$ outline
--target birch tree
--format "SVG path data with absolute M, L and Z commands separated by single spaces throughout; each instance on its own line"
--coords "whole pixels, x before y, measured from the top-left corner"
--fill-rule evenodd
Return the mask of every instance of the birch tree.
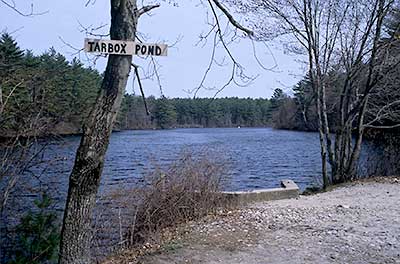
M 239 11 L 253 18 L 253 26 L 256 32 L 256 38 L 264 40 L 284 39 L 290 51 L 305 56 L 308 67 L 308 73 L 315 96 L 318 116 L 318 127 L 322 166 L 322 175 L 324 188 L 332 184 L 354 179 L 356 175 L 357 162 L 359 158 L 365 125 L 365 117 L 370 96 L 381 80 L 387 73 L 381 66 L 387 62 L 377 59 L 392 43 L 382 43 L 383 22 L 385 17 L 393 4 L 394 0 L 370 0 L 364 1 L 330 0 L 326 1 L 314 0 L 273 0 L 269 1 L 249 0 L 229 0 L 231 4 L 237 6 Z M 327 90 L 337 90 L 339 99 L 339 123 L 334 127 L 328 121 Z M 395 67 L 400 62 L 391 60 L 391 67 Z M 328 162 L 331 168 L 331 177 L 328 173 Z M 332 132 L 335 132 L 335 139 L 332 138 Z M 355 136 L 354 142 L 351 135 Z

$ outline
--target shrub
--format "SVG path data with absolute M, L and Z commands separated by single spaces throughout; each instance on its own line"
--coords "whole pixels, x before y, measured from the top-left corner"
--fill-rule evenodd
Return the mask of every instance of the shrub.
M 123 189 L 119 188 L 101 197 L 95 215 L 93 245 L 94 254 L 100 259 L 117 250 L 128 247 L 135 247 L 148 242 L 156 244 L 162 242 L 162 230 L 170 227 L 175 228 L 178 224 L 197 219 L 216 210 L 222 206 L 223 202 L 219 193 L 225 183 L 227 172 L 226 162 L 222 159 L 223 155 L 214 154 L 209 151 L 200 151 L 195 155 L 190 151 L 183 151 L 177 160 L 167 167 L 155 169 L 140 179 L 141 184 L 133 188 Z
M 29 211 L 21 220 L 20 224 L 16 227 L 17 235 L 17 249 L 12 258 L 8 263 L 16 264 L 23 263 L 37 264 L 42 263 L 54 263 L 57 259 L 57 252 L 59 240 L 59 228 L 56 222 L 56 214 L 49 211 L 49 207 L 52 203 L 51 199 L 45 194 L 43 194 L 40 200 L 36 200 L 35 204 L 38 209 L 36 212 Z
M 220 195 L 217 194 L 221 190 L 226 170 L 225 165 L 216 161 L 219 159 L 211 158 L 209 154 L 203 154 L 200 158 L 195 158 L 192 152 L 184 152 L 179 159 L 166 169 L 158 169 L 143 181 L 147 184 L 131 193 L 136 201 L 136 210 L 132 220 L 131 228 L 126 233 L 126 240 L 131 245 L 138 243 L 144 242 L 151 234 L 168 227 L 176 226 L 177 224 L 196 219 L 214 211 L 222 205 Z

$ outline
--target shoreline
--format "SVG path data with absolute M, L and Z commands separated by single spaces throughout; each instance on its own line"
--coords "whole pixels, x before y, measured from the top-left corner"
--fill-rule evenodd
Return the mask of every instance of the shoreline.
M 237 129 L 255 129 L 270 128 L 275 130 L 292 131 L 297 131 L 295 130 L 277 129 L 270 126 L 261 126 L 245 127 L 241 126 L 237 127 L 236 126 L 224 127 L 211 127 L 189 126 L 181 126 L 183 127 L 176 126 L 178 127 L 164 128 L 147 128 L 125 129 L 113 129 L 112 133 L 115 133 L 127 131 L 161 131 L 165 130 L 165 131 L 177 129 L 230 129 L 228 128 Z M 80 136 L 84 133 L 82 131 L 76 132 L 65 131 L 60 133 L 54 133 L 52 132 L 47 134 L 37 135 L 32 134 L 30 135 L 27 134 L 23 135 L 19 135 L 20 139 L 33 138 L 40 138 L 40 139 L 44 138 L 72 136 Z M 2 142 L 11 139 L 15 139 L 15 135 L 11 135 L 9 132 L 1 131 L 0 138 L 0 142 Z M 309 131 L 298 131 L 301 132 L 311 132 Z
M 159 245 L 146 245 L 137 256 L 134 251 L 126 251 L 116 255 L 104 263 L 110 264 L 123 263 L 245 263 L 359 263 L 399 263 L 400 257 L 400 209 L 397 204 L 400 200 L 400 177 L 376 177 L 336 186 L 328 191 L 306 196 L 302 195 L 298 198 L 255 203 L 244 206 L 236 210 L 220 212 L 216 215 L 186 224 L 179 228 L 173 238 Z

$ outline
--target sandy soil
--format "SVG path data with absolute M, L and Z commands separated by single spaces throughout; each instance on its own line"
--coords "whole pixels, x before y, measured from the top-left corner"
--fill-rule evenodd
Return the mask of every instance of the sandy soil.
M 166 244 L 157 252 L 139 259 L 139 263 L 292 263 L 400 263 L 400 187 L 399 180 L 393 178 L 389 181 L 373 181 L 349 185 L 337 188 L 332 191 L 309 196 L 302 196 L 298 199 L 284 200 L 254 204 L 232 212 L 228 212 L 215 217 L 209 217 L 200 222 L 189 224 L 181 231 L 184 235 Z

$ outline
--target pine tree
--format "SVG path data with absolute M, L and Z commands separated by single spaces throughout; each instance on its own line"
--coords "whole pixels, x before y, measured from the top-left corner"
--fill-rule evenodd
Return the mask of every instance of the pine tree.
M 8 72 L 21 64 L 24 53 L 18 46 L 16 42 L 9 33 L 4 33 L 1 35 L 0 42 L 0 70 Z
M 176 124 L 177 117 L 176 110 L 174 106 L 167 98 L 163 97 L 162 97 L 156 101 L 156 109 L 155 116 L 154 116 L 156 120 L 157 126 L 163 129 L 168 128 L 170 128 Z
M 278 88 L 276 88 L 270 100 L 271 102 L 271 109 L 273 112 L 277 110 L 282 104 L 283 100 L 287 97 L 285 93 L 284 93 L 282 89 Z
M 32 264 L 49 263 L 54 263 L 57 258 L 57 252 L 59 240 L 59 227 L 57 223 L 57 215 L 49 209 L 52 204 L 52 201 L 49 196 L 43 194 L 40 200 L 36 200 L 35 204 L 37 208 L 35 211 L 29 211 L 21 220 L 20 224 L 16 227 L 17 235 L 17 246 L 13 258 L 7 263 L 12 264 L 21 264 L 28 263 Z
M 5 123 L 8 118 L 5 114 L 6 109 L 5 108 L 7 99 L 3 98 L 9 98 L 17 84 L 22 82 L 17 77 L 16 71 L 22 66 L 24 53 L 18 46 L 16 42 L 9 33 L 3 33 L 0 38 L 0 125 L 5 127 Z

